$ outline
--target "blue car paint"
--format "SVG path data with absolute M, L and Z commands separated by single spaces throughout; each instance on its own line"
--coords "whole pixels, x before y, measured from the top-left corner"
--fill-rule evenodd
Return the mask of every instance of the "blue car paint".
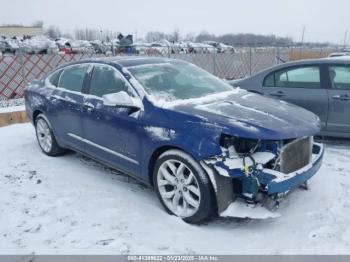
M 159 149 L 172 147 L 180 149 L 188 153 L 198 161 L 204 160 L 210 157 L 222 154 L 219 139 L 222 133 L 243 138 L 250 138 L 266 140 L 276 140 L 291 139 L 306 136 L 312 136 L 320 130 L 319 119 L 313 114 L 301 108 L 244 91 L 241 91 L 226 98 L 213 101 L 205 105 L 187 104 L 166 108 L 156 106 L 145 95 L 142 100 L 144 109 L 137 118 L 130 117 L 130 109 L 111 108 L 105 106 L 97 99 L 73 93 L 59 89 L 45 87 L 45 80 L 33 82 L 27 86 L 25 97 L 26 108 L 28 115 L 32 120 L 35 112 L 42 112 L 51 122 L 58 142 L 61 146 L 71 148 L 89 155 L 112 166 L 135 176 L 147 184 L 151 184 L 149 169 L 153 154 Z M 160 58 L 114 58 L 110 60 L 98 60 L 94 59 L 71 63 L 69 65 L 85 63 L 107 64 L 114 67 L 128 80 L 132 77 L 124 68 L 130 66 L 155 63 L 161 63 L 169 60 Z M 147 127 L 160 128 L 169 132 L 169 139 L 156 139 L 147 131 Z M 85 141 L 92 141 L 101 146 L 119 153 L 132 161 L 124 159 L 97 148 Z M 94 106 L 93 112 L 81 104 L 88 102 Z M 87 90 L 84 85 L 83 94 Z M 68 134 L 73 133 L 74 137 Z
M 82 143 L 68 136 L 68 132 L 77 133 L 77 134 L 82 133 L 82 127 L 83 118 L 81 117 L 84 112 L 83 106 L 82 105 L 84 101 L 82 96 L 77 94 L 67 92 L 59 93 L 61 91 L 53 90 L 51 99 L 49 97 L 51 108 L 50 113 L 47 113 L 53 128 L 56 132 L 56 136 L 63 140 L 68 147 L 72 147 L 80 151 L 84 150 L 84 147 Z M 63 100 L 61 97 L 63 94 Z M 69 125 L 66 124 L 69 123 Z
M 224 133 L 241 137 L 266 140 L 278 140 L 294 138 L 313 135 L 320 129 L 319 120 L 314 114 L 301 108 L 296 106 L 283 104 L 283 102 L 273 100 L 259 95 L 246 92 L 241 92 L 231 95 L 224 99 L 219 100 L 203 105 L 189 105 L 174 107 L 176 111 L 184 112 L 190 115 L 200 116 L 209 119 L 209 123 L 214 123 L 222 128 Z

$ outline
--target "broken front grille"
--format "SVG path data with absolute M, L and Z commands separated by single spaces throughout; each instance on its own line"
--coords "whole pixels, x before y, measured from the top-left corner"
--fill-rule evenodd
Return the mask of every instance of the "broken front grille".
M 280 155 L 280 171 L 286 174 L 291 173 L 297 170 L 302 168 L 310 163 L 312 158 L 312 151 L 313 137 L 307 137 L 305 138 L 297 139 L 285 145 L 282 149 Z

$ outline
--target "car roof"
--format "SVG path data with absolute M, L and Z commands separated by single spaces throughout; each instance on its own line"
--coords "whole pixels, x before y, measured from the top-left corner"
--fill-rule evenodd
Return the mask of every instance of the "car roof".
M 253 77 L 263 75 L 272 72 L 276 70 L 283 69 L 289 67 L 307 65 L 311 65 L 332 64 L 349 64 L 350 66 L 350 56 L 343 56 L 339 57 L 330 57 L 314 59 L 308 59 L 298 60 L 282 63 L 263 69 L 252 76 Z M 246 78 L 250 80 L 251 77 Z
M 112 64 L 123 67 L 128 67 L 141 65 L 150 64 L 155 64 L 164 63 L 172 61 L 177 61 L 177 59 L 164 58 L 160 57 L 152 57 L 132 56 L 118 56 L 114 57 L 104 57 L 94 58 L 84 59 L 68 63 L 65 64 L 59 67 L 60 68 L 65 67 L 71 65 L 86 63 L 94 63 L 98 62 L 108 64 Z
M 350 65 L 350 56 L 344 56 L 340 57 L 330 57 L 314 59 L 310 59 L 298 60 L 282 63 L 275 65 L 271 66 L 253 74 L 253 75 L 237 80 L 230 81 L 231 84 L 235 84 L 240 83 L 238 84 L 249 83 L 254 79 L 256 79 L 252 81 L 255 81 L 257 79 L 264 78 L 269 74 L 276 71 L 286 69 L 290 67 L 296 67 L 305 65 L 308 66 L 314 65 L 331 64 L 336 64 L 343 65 L 345 64 Z
M 350 56 L 344 56 L 340 57 L 330 57 L 314 59 L 308 59 L 298 60 L 287 62 L 279 65 L 294 65 L 313 64 L 319 64 L 338 63 L 342 64 L 346 63 L 350 63 Z

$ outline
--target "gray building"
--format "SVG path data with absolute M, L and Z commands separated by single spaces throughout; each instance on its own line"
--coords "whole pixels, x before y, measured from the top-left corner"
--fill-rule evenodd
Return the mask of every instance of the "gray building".
M 17 36 L 31 36 L 42 35 L 43 33 L 43 29 L 42 27 L 34 26 L 0 26 L 0 36 L 12 37 Z

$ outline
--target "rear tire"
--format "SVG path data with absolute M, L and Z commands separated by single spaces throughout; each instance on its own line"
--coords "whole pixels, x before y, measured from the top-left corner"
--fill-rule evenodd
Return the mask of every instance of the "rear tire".
M 198 223 L 209 219 L 216 209 L 216 204 L 215 197 L 210 180 L 204 170 L 197 161 L 196 161 L 189 155 L 179 150 L 173 150 L 165 151 L 156 161 L 153 173 L 153 182 L 158 196 L 166 211 L 170 214 L 178 216 L 188 223 Z
M 39 114 L 35 119 L 35 128 L 37 140 L 42 152 L 49 156 L 57 156 L 62 155 L 65 151 L 65 149 L 61 148 L 58 144 L 56 140 L 52 130 L 51 125 L 47 119 L 43 114 Z

